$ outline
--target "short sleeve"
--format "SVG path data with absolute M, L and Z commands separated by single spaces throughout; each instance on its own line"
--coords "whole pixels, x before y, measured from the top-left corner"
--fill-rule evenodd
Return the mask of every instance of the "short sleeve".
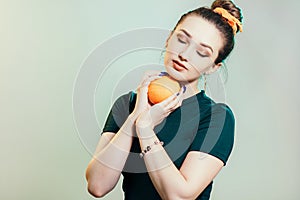
M 123 95 L 118 98 L 114 103 L 109 113 L 102 131 L 102 133 L 105 132 L 114 132 L 114 133 L 118 132 L 118 131 L 123 124 L 127 118 L 130 112 L 130 101 L 132 98 L 132 92 L 130 92 L 128 93 Z
M 234 115 L 231 109 L 225 104 L 221 103 L 217 103 L 211 107 L 211 109 L 204 119 L 200 120 L 198 130 L 192 143 L 189 151 L 199 151 L 207 153 L 218 158 L 223 162 L 225 166 L 228 159 L 231 153 L 233 147 L 234 141 L 234 136 L 235 122 Z

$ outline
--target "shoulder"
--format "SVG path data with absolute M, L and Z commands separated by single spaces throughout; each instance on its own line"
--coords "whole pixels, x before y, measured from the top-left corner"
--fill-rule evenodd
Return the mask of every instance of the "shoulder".
M 130 103 L 134 97 L 135 95 L 136 94 L 132 91 L 128 91 L 130 92 L 121 95 L 114 101 L 113 106 L 114 109 L 122 107 L 122 108 L 126 107 L 128 108 Z
M 234 121 L 235 119 L 234 114 L 232 110 L 227 104 L 223 103 L 217 103 L 213 105 L 212 106 L 211 108 L 212 114 L 224 114 L 226 117 L 227 118 Z
M 201 151 L 209 153 L 209 154 L 218 158 L 223 161 L 225 166 L 234 145 L 235 125 L 235 118 L 232 110 L 227 104 L 223 103 L 217 103 L 212 105 L 210 119 L 205 138 L 201 147 L 200 150 Z
M 127 100 L 128 102 L 130 99 L 130 97 L 131 99 L 133 95 L 134 97 L 134 92 L 132 91 L 130 91 L 121 95 L 116 98 L 115 102 L 123 101 Z
M 130 101 L 132 94 L 131 90 L 130 92 L 120 95 L 114 102 L 112 106 L 110 111 L 103 129 L 103 132 L 112 132 L 116 133 L 128 117 L 130 110 Z
M 120 118 L 120 116 L 123 120 L 123 118 L 128 116 L 132 106 L 132 98 L 134 97 L 134 93 L 131 91 L 118 97 L 114 102 L 112 106 L 111 112 L 114 118 Z
M 220 131 L 223 134 L 230 134 L 234 132 L 235 124 L 235 118 L 234 114 L 232 110 L 227 104 L 223 103 L 216 103 L 214 104 L 213 104 L 208 112 L 207 119 L 208 117 L 207 122 L 209 123 L 209 127 L 213 128 Z
M 201 115 L 202 113 L 203 120 L 208 122 L 214 119 L 219 119 L 219 120 L 223 118 L 230 121 L 234 122 L 235 120 L 234 113 L 233 111 L 228 104 L 219 102 L 218 103 L 216 102 L 208 96 L 206 95 L 204 91 L 202 92 L 201 90 L 201 92 L 198 96 L 198 101 L 201 112 L 202 111 Z

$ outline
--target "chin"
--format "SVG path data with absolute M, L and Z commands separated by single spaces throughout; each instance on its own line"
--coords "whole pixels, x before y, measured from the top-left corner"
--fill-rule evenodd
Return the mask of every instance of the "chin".
M 166 67 L 166 69 L 165 67 L 166 71 L 169 75 L 170 76 L 174 79 L 180 82 L 186 82 L 187 80 L 186 74 L 182 72 L 179 72 L 174 69 L 171 67 Z
M 179 72 L 174 69 L 171 67 L 165 67 L 166 71 L 169 75 L 170 76 L 174 79 L 181 83 L 181 84 L 185 84 L 190 83 L 196 81 L 198 81 L 199 77 L 196 77 L 190 74 L 187 73 L 190 73 L 186 71 L 184 72 Z

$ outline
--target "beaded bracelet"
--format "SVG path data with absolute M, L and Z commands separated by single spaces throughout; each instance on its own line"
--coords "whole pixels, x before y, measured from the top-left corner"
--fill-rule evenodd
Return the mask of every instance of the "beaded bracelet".
M 151 145 L 146 146 L 146 148 L 139 154 L 141 158 L 143 158 L 145 154 L 151 150 L 152 146 L 160 144 L 162 145 L 165 143 L 162 141 L 153 141 L 155 142 Z

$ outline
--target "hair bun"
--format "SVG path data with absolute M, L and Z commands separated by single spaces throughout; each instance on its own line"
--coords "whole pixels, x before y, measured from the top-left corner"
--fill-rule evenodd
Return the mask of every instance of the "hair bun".
M 233 16 L 239 20 L 241 22 L 242 22 L 242 18 L 243 18 L 241 13 L 241 9 L 235 5 L 232 1 L 228 0 L 216 0 L 212 3 L 211 8 L 212 10 L 218 7 L 220 7 L 226 10 Z

